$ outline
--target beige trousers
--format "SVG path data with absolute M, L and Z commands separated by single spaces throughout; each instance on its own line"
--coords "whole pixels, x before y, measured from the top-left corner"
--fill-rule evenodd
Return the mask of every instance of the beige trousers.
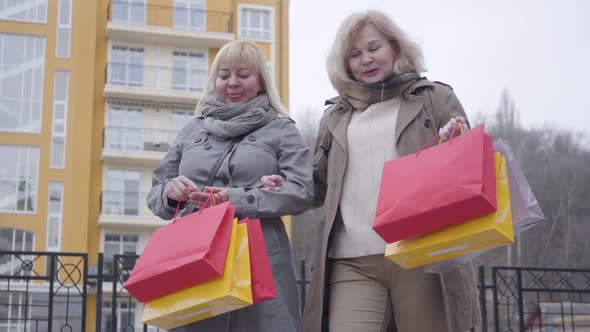
M 329 320 L 330 331 L 345 332 L 385 332 L 391 319 L 399 332 L 448 332 L 440 279 L 438 274 L 424 273 L 422 267 L 411 270 L 405 270 L 381 255 L 368 256 L 333 260 L 330 285 Z

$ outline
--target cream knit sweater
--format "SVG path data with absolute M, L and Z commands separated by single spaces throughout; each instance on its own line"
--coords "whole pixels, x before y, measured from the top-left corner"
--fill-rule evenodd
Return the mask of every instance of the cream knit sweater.
M 343 223 L 338 222 L 334 223 L 334 231 L 328 254 L 330 258 L 348 258 L 379 254 L 384 254 L 386 243 L 373 231 L 372 226 L 374 220 L 383 165 L 385 161 L 396 158 L 397 154 L 395 148 L 395 127 L 401 99 L 397 97 L 380 103 L 373 104 L 363 111 L 353 111 L 347 132 L 347 143 L 348 155 L 340 203 L 340 207 Z

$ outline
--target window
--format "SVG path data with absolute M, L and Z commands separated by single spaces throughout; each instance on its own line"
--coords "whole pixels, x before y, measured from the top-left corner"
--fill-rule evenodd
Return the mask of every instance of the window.
M 0 131 L 10 131 L 39 133 L 41 128 L 42 105 L 45 38 L 32 36 L 0 33 Z
M 115 170 L 111 169 L 106 172 L 106 191 L 103 198 L 103 213 L 107 214 L 124 215 L 133 215 L 137 216 L 139 211 L 139 201 L 140 171 Z
M 128 326 L 135 326 L 136 308 L 136 301 L 134 300 L 128 302 L 120 300 L 116 302 L 117 325 L 114 329 L 113 323 L 112 310 L 112 301 L 103 297 L 102 318 L 102 325 L 103 331 L 125 331 Z
M 205 79 L 204 62 L 204 54 L 191 52 L 173 51 L 173 89 L 181 90 L 203 91 Z
M 53 113 L 52 134 L 51 149 L 50 168 L 65 168 L 65 148 L 67 119 L 68 97 L 69 75 L 68 71 L 56 71 L 54 82 L 54 96 Z
M 68 58 L 70 55 L 71 20 L 72 12 L 71 14 L 72 0 L 59 0 L 58 20 L 57 29 L 57 35 L 56 56 L 59 57 Z
M 123 23 L 141 24 L 145 24 L 146 12 L 146 5 L 145 0 L 114 0 L 112 3 L 113 7 L 112 11 L 113 17 L 113 21 Z
M 142 150 L 142 113 L 141 109 L 127 108 L 111 108 L 109 114 L 109 125 L 107 126 L 106 137 L 106 147 L 113 149 L 124 150 Z
M 31 326 L 31 311 L 32 297 L 30 293 L 26 292 L 19 292 L 15 291 L 7 292 L 0 292 L 0 318 L 0 331 L 31 331 L 30 326 L 26 329 L 26 323 Z
M 183 128 L 191 121 L 193 117 L 193 113 L 189 113 L 173 112 L 172 115 L 172 129 L 171 142 L 169 143 L 172 143 L 182 128 Z
M 0 228 L 0 250 L 7 251 L 33 251 L 35 238 L 34 233 L 23 230 L 11 228 Z M 0 258 L 0 275 L 16 275 L 21 276 L 28 275 L 32 275 L 32 271 L 23 271 L 22 266 L 22 260 L 18 259 L 15 255 L 2 255 Z M 25 260 L 25 257 L 21 256 L 19 257 Z
M 38 23 L 47 23 L 47 0 L 0 0 L 0 20 L 11 20 Z
M 143 64 L 144 52 L 143 48 L 138 48 L 119 46 L 113 46 L 111 57 L 111 79 L 110 83 L 119 85 L 142 86 L 143 84 Z
M 47 251 L 59 251 L 61 244 L 62 215 L 63 207 L 63 192 L 64 188 L 62 182 L 49 182 L 49 194 L 48 211 L 47 234 Z
M 137 251 L 138 235 L 134 234 L 116 234 L 109 233 L 105 234 L 104 249 L 104 272 L 111 275 L 114 273 L 114 255 L 136 255 Z M 130 271 L 133 267 L 135 263 L 135 259 L 124 260 L 123 265 L 118 267 L 118 273 L 122 272 L 121 268 L 126 269 Z
M 174 27 L 179 28 L 196 31 L 204 31 L 206 28 L 205 19 L 206 21 L 205 0 L 174 0 Z
M 242 38 L 248 38 L 265 41 L 272 41 L 272 26 L 273 26 L 271 9 L 264 9 L 259 7 L 241 6 L 240 13 L 240 33 Z
M 38 173 L 39 151 L 39 147 L 5 145 L 0 145 L 0 213 L 36 213 L 37 201 Z

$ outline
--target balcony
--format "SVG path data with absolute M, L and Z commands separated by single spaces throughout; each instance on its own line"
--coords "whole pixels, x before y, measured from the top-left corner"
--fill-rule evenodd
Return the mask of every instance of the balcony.
M 110 126 L 106 126 L 103 131 L 103 150 L 101 156 L 102 162 L 115 163 L 122 165 L 135 166 L 156 165 L 163 157 L 172 143 L 178 132 L 179 131 L 155 129 L 126 127 Z
M 148 193 L 143 192 L 121 191 L 103 191 L 100 196 L 101 202 L 98 223 L 100 227 L 107 226 L 111 229 L 120 228 L 127 229 L 131 227 L 135 228 L 154 229 L 169 222 L 161 219 L 153 214 L 147 206 L 146 200 Z
M 203 94 L 207 74 L 205 70 L 190 69 L 173 67 L 153 66 L 138 64 L 112 62 L 107 64 L 105 71 L 105 87 L 103 92 L 104 98 L 131 99 L 135 99 L 156 102 L 182 103 L 185 104 L 196 104 Z
M 233 18 L 232 13 L 206 10 L 179 5 L 173 6 L 147 4 L 138 0 L 130 1 L 112 0 L 109 4 L 107 10 L 107 23 L 106 32 L 107 38 L 124 42 L 154 43 L 185 47 L 197 45 L 205 47 L 220 47 L 234 39 Z

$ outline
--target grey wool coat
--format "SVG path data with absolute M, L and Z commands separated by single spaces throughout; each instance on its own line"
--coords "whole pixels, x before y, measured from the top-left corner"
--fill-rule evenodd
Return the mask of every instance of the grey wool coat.
M 300 213 L 309 208 L 313 201 L 313 185 L 311 155 L 293 121 L 285 117 L 277 117 L 267 125 L 249 132 L 226 156 L 211 186 L 228 188 L 231 203 L 236 207 L 236 218 L 260 218 L 270 261 L 278 298 L 174 329 L 179 332 L 266 332 L 298 332 L 300 328 L 301 314 L 290 243 L 280 216 Z M 163 190 L 166 182 L 180 175 L 186 176 L 202 189 L 214 164 L 231 141 L 219 138 L 202 130 L 204 119 L 199 117 L 192 120 L 179 134 L 168 152 L 153 173 L 153 186 L 147 198 L 148 205 L 154 214 L 164 219 L 172 219 L 177 206 L 170 206 Z M 260 177 L 271 174 L 281 174 L 285 180 L 279 192 L 273 192 L 261 189 Z M 191 213 L 190 205 L 182 214 Z
M 324 113 L 320 123 L 313 164 L 315 185 L 315 206 L 324 206 L 324 212 L 315 243 L 315 254 L 311 282 L 306 299 L 302 328 L 302 332 L 324 332 L 328 330 L 328 316 L 327 305 L 329 297 L 329 289 L 326 285 L 329 279 L 331 265 L 327 256 L 332 227 L 339 217 L 338 210 L 347 158 L 347 130 L 353 109 L 350 103 L 340 97 L 327 102 L 333 105 Z M 402 93 L 396 128 L 392 128 L 392 135 L 396 140 L 396 150 L 401 157 L 415 152 L 438 133 L 439 128 L 443 126 L 453 117 L 461 116 L 466 119 L 465 112 L 451 88 L 443 84 L 422 79 L 407 87 Z M 471 263 L 439 275 L 443 294 L 432 294 L 432 296 L 443 296 L 448 326 L 447 331 L 458 332 L 465 331 L 480 324 L 479 304 L 473 268 Z

